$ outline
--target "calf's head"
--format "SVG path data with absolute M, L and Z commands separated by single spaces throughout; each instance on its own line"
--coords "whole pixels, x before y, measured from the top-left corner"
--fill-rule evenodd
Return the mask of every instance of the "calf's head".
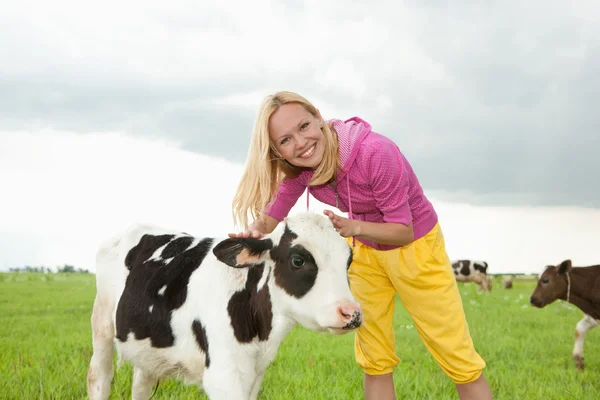
M 233 267 L 240 268 L 254 268 L 261 264 L 265 265 L 265 275 L 260 282 L 267 282 L 273 308 L 282 313 L 309 329 L 316 331 L 328 331 L 337 335 L 348 332 L 362 325 L 362 312 L 360 306 L 351 294 L 348 278 L 348 269 L 352 259 L 352 250 L 346 241 L 336 232 L 328 218 L 309 212 L 305 212 L 289 217 L 271 234 L 262 239 L 242 238 L 230 238 L 219 243 L 213 251 L 219 260 Z
M 530 302 L 533 306 L 541 308 L 553 302 L 558 299 L 567 299 L 568 283 L 568 279 L 567 274 L 571 271 L 572 267 L 571 260 L 566 260 L 556 266 L 548 266 L 539 278 L 535 290 L 530 298 Z

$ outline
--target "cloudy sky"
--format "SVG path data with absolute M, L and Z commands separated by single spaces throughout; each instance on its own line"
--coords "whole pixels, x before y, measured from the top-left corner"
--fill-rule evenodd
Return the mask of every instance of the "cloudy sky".
M 264 96 L 281 89 L 298 91 L 313 101 L 325 117 L 347 118 L 356 115 L 368 120 L 378 132 L 393 138 L 410 160 L 445 221 L 450 256 L 487 258 L 511 269 L 534 270 L 567 256 L 580 263 L 599 262 L 590 249 L 598 246 L 600 215 L 600 185 L 596 176 L 600 168 L 600 115 L 597 111 L 600 88 L 600 3 L 588 1 L 488 1 L 484 7 L 458 2 L 376 1 L 359 5 L 341 1 L 257 1 L 246 3 L 207 1 L 107 1 L 95 4 L 57 0 L 51 3 L 23 1 L 4 4 L 0 19 L 0 216 L 0 269 L 22 265 L 75 264 L 86 268 L 97 241 L 138 219 L 202 233 L 224 232 L 231 226 L 229 204 L 244 161 L 257 108 Z

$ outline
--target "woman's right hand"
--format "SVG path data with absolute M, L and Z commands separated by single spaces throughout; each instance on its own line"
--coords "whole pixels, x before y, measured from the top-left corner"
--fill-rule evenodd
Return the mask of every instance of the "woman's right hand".
M 257 238 L 261 238 L 265 235 L 263 233 L 257 230 L 253 229 L 249 229 L 247 230 L 242 232 L 236 233 L 229 233 L 228 236 L 232 238 L 250 238 L 248 237 Z
M 264 237 L 265 233 L 268 233 L 273 231 L 279 222 L 279 221 L 274 218 L 267 215 L 261 214 L 260 218 L 251 223 L 245 231 L 237 233 L 229 233 L 228 236 L 232 238 L 255 238 L 259 239 Z

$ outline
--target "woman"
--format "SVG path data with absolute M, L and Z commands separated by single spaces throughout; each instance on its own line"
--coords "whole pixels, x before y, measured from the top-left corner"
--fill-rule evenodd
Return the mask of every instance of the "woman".
M 355 357 L 364 372 L 364 399 L 395 399 L 394 385 L 392 373 L 399 360 L 396 354 L 392 319 L 394 311 L 394 297 L 397 293 L 412 317 L 423 341 L 442 369 L 456 384 L 460 399 L 492 399 L 490 388 L 482 373 L 485 363 L 475 350 L 469 332 L 461 300 L 445 249 L 444 240 L 434 208 L 426 197 L 412 168 L 393 141 L 373 131 L 368 123 L 356 117 L 343 121 L 335 119 L 326 123 L 316 108 L 307 100 L 296 93 L 283 91 L 267 97 L 260 108 L 255 125 L 246 167 L 233 202 L 234 219 L 246 230 L 229 236 L 258 237 L 271 232 L 288 213 L 305 190 L 322 202 L 348 213 L 347 219 L 329 210 L 325 211 L 337 231 L 353 244 L 354 255 L 349 274 L 352 292 L 363 308 L 365 324 L 357 330 L 355 338 Z M 248 213 L 254 219 L 249 225 Z

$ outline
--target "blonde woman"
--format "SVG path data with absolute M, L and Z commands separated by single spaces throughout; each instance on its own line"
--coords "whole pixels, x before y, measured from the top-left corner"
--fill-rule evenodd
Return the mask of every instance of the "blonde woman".
M 356 332 L 354 349 L 356 361 L 364 371 L 364 399 L 396 399 L 392 372 L 398 363 L 392 320 L 396 292 L 411 315 L 422 340 L 441 368 L 455 383 L 460 399 L 492 400 L 491 391 L 482 372 L 486 364 L 474 348 L 435 210 L 425 195 L 411 166 L 394 142 L 372 130 L 367 122 L 357 117 L 341 120 L 324 121 L 316 107 L 299 94 L 283 91 L 267 97 L 260 107 L 254 128 L 245 169 L 233 201 L 234 220 L 245 230 L 229 235 L 239 237 L 258 237 L 271 232 L 288 213 L 306 189 L 317 199 L 349 214 L 347 219 L 329 210 L 325 211 L 338 232 L 352 244 L 354 255 L 349 271 L 351 289 L 364 310 L 364 324 Z

